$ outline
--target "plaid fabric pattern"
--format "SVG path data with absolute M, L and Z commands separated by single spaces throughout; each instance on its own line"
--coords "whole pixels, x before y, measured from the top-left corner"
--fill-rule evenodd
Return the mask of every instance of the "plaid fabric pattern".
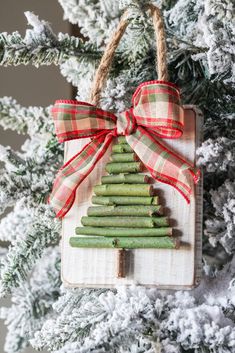
M 84 137 L 88 137 L 97 136 L 97 134 L 106 130 L 112 130 L 115 124 L 116 120 L 115 115 L 109 112 L 104 111 L 93 106 L 87 103 L 75 101 L 67 100 L 57 100 L 52 108 L 51 112 L 54 119 L 55 129 L 56 134 L 59 142 L 64 142 L 70 140 Z
M 133 96 L 132 102 L 133 106 L 125 112 L 115 115 L 84 102 L 60 100 L 56 102 L 52 110 L 57 136 L 60 142 L 87 137 L 92 137 L 91 141 L 78 153 L 67 162 L 59 171 L 56 177 L 51 195 L 49 200 L 56 212 L 56 217 L 63 217 L 69 210 L 73 204 L 77 188 L 93 169 L 96 164 L 102 157 L 115 136 L 124 135 L 128 143 L 151 174 L 156 180 L 169 184 L 178 190 L 189 204 L 192 191 L 192 185 L 198 181 L 201 172 L 193 167 L 181 157 L 168 149 L 159 138 L 178 138 L 182 135 L 184 126 L 184 117 L 178 88 L 171 83 L 160 81 L 151 81 L 143 83 L 139 86 Z

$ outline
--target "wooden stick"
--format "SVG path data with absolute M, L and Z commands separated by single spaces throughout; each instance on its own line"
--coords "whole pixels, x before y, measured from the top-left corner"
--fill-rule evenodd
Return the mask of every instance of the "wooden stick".
M 113 228 L 105 227 L 107 228 L 97 227 L 90 227 L 86 226 L 84 227 L 77 227 L 75 231 L 77 235 L 86 235 L 114 237 L 116 236 L 119 237 L 145 237 L 166 236 L 172 236 L 172 228 L 168 227 L 152 228 Z
M 129 144 L 116 144 L 118 145 L 113 145 L 112 150 L 113 153 L 128 153 L 133 152 L 133 150 L 130 146 Z
M 104 205 L 157 205 L 159 201 L 158 196 L 151 197 L 131 196 L 93 196 L 92 198 L 92 202 L 93 204 Z
M 105 237 L 71 237 L 69 241 L 72 247 L 89 248 L 123 248 L 127 249 L 144 248 L 179 249 L 179 241 L 177 238 L 167 237 L 150 237 L 146 238 L 136 237 L 124 237 L 120 238 L 114 237 L 109 238 Z
M 112 174 L 127 173 L 135 173 L 143 171 L 144 168 L 142 163 L 140 162 L 128 162 L 124 163 L 118 162 L 120 163 L 107 163 L 105 167 L 105 169 L 108 173 Z
M 126 257 L 126 253 L 125 249 L 119 249 L 117 252 L 117 278 L 125 278 L 126 274 Z
M 117 140 L 118 144 L 127 144 L 126 137 L 124 136 L 118 136 Z
M 145 228 L 164 227 L 169 225 L 169 222 L 167 217 L 116 217 L 96 217 L 82 216 L 81 221 L 82 225 L 86 226 L 103 227 L 110 227 L 133 228 Z
M 152 196 L 153 194 L 153 186 L 149 184 L 105 184 L 101 185 L 98 185 L 94 186 L 94 193 L 98 196 L 148 196 Z
M 101 179 L 102 184 L 113 184 L 120 183 L 139 184 L 143 184 L 147 183 L 152 179 L 148 176 L 143 174 L 116 174 L 118 175 L 113 175 L 103 176 Z
M 114 153 L 116 154 L 111 154 L 111 161 L 116 163 L 117 162 L 129 162 L 138 161 L 138 156 L 134 153 Z
M 88 216 L 94 216 L 98 217 L 109 216 L 145 216 L 162 215 L 162 207 L 159 205 L 155 206 L 139 205 L 132 206 L 134 205 L 120 206 L 113 205 L 111 206 L 93 206 L 88 208 L 88 213 L 87 211 Z

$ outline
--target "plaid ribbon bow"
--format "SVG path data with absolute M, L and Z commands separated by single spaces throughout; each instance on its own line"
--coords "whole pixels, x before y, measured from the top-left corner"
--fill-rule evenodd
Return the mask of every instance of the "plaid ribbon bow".
M 115 136 L 125 135 L 127 141 L 147 169 L 156 180 L 169 184 L 177 189 L 189 203 L 192 190 L 192 181 L 197 182 L 201 173 L 175 153 L 167 148 L 160 142 L 160 138 L 178 138 L 182 135 L 184 126 L 184 111 L 180 104 L 179 89 L 171 83 L 160 81 L 150 81 L 142 84 L 138 87 L 132 98 L 132 108 L 115 116 L 112 112 L 105 111 L 85 102 L 61 100 L 57 101 L 52 109 L 56 132 L 59 142 L 64 142 L 70 140 L 91 137 L 91 141 L 78 153 L 69 160 L 59 171 L 56 177 L 50 198 L 50 202 L 56 212 L 56 217 L 63 217 L 69 210 L 73 204 L 77 188 L 93 169 L 96 164 L 103 156 Z

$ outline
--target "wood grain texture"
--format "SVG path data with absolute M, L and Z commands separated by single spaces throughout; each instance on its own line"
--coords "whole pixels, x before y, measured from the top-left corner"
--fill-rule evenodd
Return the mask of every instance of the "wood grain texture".
M 201 272 L 202 203 L 202 180 L 194 187 L 190 205 L 186 203 L 182 196 L 173 188 L 157 181 L 154 185 L 160 197 L 160 201 L 165 207 L 164 212 L 170 219 L 170 224 L 174 229 L 174 234 L 180 236 L 182 243 L 180 249 L 176 250 L 162 249 L 134 249 L 127 252 L 125 268 L 126 278 L 116 278 L 117 264 L 117 249 L 88 249 L 72 248 L 69 244 L 69 238 L 75 235 L 75 228 L 81 225 L 80 218 L 86 216 L 88 207 L 91 206 L 91 200 L 94 185 L 99 184 L 102 176 L 106 174 L 105 165 L 109 160 L 111 152 L 111 147 L 102 159 L 78 189 L 74 205 L 63 220 L 61 248 L 62 258 L 62 279 L 65 285 L 69 287 L 113 287 L 117 285 L 128 285 L 137 284 L 152 287 L 156 286 L 163 289 L 190 289 L 199 283 Z M 185 128 L 183 136 L 177 140 L 164 140 L 165 144 L 181 154 L 190 162 L 194 163 L 196 158 L 196 149 L 201 140 L 202 120 L 202 114 L 193 106 L 185 106 Z M 65 162 L 69 159 L 87 143 L 90 139 L 67 141 L 65 148 Z

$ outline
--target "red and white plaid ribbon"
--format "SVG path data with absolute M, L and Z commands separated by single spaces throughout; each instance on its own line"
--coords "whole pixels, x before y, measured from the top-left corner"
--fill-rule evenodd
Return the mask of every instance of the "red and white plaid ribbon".
M 150 81 L 142 84 L 138 87 L 132 98 L 132 106 L 129 110 L 116 115 L 98 108 L 88 103 L 76 101 L 62 100 L 56 101 L 52 109 L 56 132 L 59 142 L 64 142 L 70 140 L 91 137 L 91 141 L 78 153 L 69 160 L 59 171 L 56 177 L 50 198 L 50 202 L 56 212 L 56 217 L 63 217 L 69 210 L 73 204 L 77 188 L 93 169 L 96 164 L 103 156 L 115 136 L 125 135 L 128 143 L 151 174 L 156 180 L 169 184 L 177 189 L 189 203 L 193 182 L 195 183 L 199 180 L 200 171 L 193 167 L 180 156 L 169 149 L 161 142 L 160 138 L 180 138 L 183 132 L 184 124 L 184 111 L 180 103 L 179 89 L 173 84 L 162 81 Z

